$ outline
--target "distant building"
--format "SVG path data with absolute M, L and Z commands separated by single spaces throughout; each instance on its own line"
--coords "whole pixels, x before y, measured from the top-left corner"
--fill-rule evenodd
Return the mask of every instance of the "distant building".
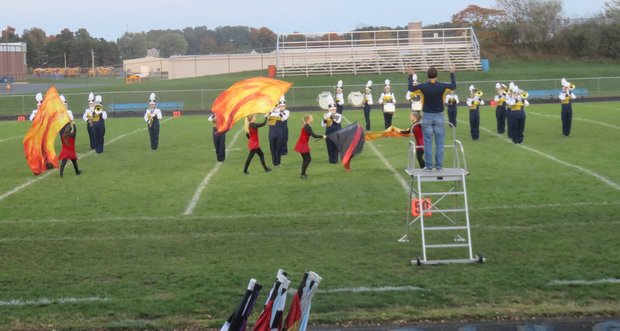
M 25 42 L 7 43 L 0 43 L 0 80 L 4 77 L 11 77 L 16 80 L 24 79 L 27 75 L 26 51 L 27 49 Z

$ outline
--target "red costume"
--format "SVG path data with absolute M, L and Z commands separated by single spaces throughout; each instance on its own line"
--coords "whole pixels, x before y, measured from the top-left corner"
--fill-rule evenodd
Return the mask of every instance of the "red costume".
M 58 156 L 58 160 L 77 160 L 77 155 L 75 149 L 75 137 L 68 134 L 63 134 L 62 139 L 62 148 L 60 153 Z
M 258 129 L 258 128 L 250 126 L 249 129 L 249 133 L 248 148 L 249 150 L 253 150 L 259 148 L 260 148 L 259 142 Z

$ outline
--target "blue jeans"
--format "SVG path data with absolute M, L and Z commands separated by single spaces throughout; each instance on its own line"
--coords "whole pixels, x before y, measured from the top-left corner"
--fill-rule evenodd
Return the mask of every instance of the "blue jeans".
M 425 166 L 429 169 L 434 167 L 439 169 L 443 168 L 445 130 L 443 113 L 434 113 L 424 112 L 422 120 L 422 128 L 424 139 L 424 150 Z M 433 138 L 434 136 L 435 152 L 433 154 Z M 435 159 L 433 163 L 433 155 Z

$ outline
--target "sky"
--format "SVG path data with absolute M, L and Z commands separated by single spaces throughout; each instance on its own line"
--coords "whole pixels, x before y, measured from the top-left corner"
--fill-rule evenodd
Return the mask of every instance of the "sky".
M 211 0 L 108 0 L 104 1 L 82 0 L 4 0 L 0 13 L 0 26 L 12 26 L 20 36 L 26 28 L 40 27 L 49 35 L 58 34 L 64 27 L 74 32 L 81 28 L 86 28 L 92 37 L 115 41 L 126 32 L 146 32 L 152 29 L 182 29 L 186 27 L 207 26 L 210 30 L 220 26 L 242 25 L 255 28 L 266 27 L 278 34 L 297 32 L 307 33 L 346 32 L 365 26 L 402 27 L 413 21 L 421 21 L 425 25 L 450 21 L 452 15 L 472 4 L 491 9 L 496 4 L 496 0 L 438 0 L 430 1 L 408 0 L 371 1 L 363 0 Z M 591 17 L 603 11 L 606 0 L 563 0 L 563 16 L 570 18 Z

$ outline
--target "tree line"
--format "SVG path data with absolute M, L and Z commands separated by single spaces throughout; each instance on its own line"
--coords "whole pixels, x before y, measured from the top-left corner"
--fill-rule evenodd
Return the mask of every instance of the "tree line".
M 500 57 L 518 59 L 562 56 L 567 58 L 620 59 L 620 0 L 609 0 L 602 12 L 594 17 L 577 20 L 562 17 L 562 0 L 496 0 L 496 4 L 492 9 L 471 5 L 453 15 L 451 21 L 427 26 L 425 28 L 473 27 L 480 43 L 483 57 Z M 74 32 L 66 28 L 54 35 L 47 35 L 45 31 L 36 27 L 24 30 L 20 37 L 10 26 L 2 32 L 2 41 L 27 43 L 27 62 L 29 67 L 90 67 L 94 59 L 94 66 L 118 66 L 124 60 L 145 57 L 148 49 L 157 49 L 161 58 L 177 55 L 196 55 L 245 52 L 272 52 L 276 46 L 277 35 L 267 27 L 255 28 L 244 26 L 226 26 L 209 29 L 205 26 L 185 28 L 181 30 L 151 30 L 147 32 L 125 33 L 115 42 L 93 37 L 84 27 Z M 403 27 L 363 27 L 354 31 L 398 30 Z M 347 37 L 330 34 L 323 36 L 316 36 L 317 40 L 333 40 Z

